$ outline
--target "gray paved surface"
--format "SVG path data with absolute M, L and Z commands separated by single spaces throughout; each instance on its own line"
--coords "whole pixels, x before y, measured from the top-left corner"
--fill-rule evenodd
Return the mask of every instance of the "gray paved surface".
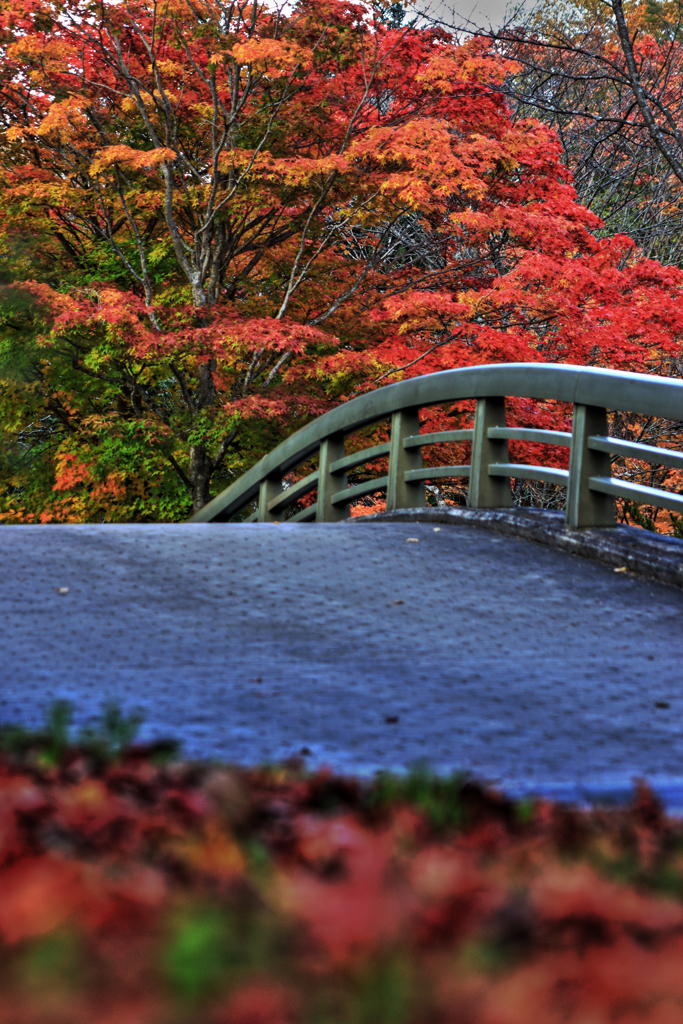
M 0 720 L 39 724 L 53 699 L 66 696 L 77 704 L 79 722 L 96 716 L 107 699 L 146 713 L 142 737 L 181 736 L 188 756 L 219 755 L 238 762 L 273 760 L 309 748 L 309 763 L 362 772 L 426 761 L 439 770 L 466 768 L 515 792 L 530 788 L 571 796 L 628 789 L 633 775 L 648 776 L 672 806 L 683 806 L 683 591 L 528 541 L 469 526 L 378 522 L 331 525 L 24 526 L 0 528 L 1 557 Z

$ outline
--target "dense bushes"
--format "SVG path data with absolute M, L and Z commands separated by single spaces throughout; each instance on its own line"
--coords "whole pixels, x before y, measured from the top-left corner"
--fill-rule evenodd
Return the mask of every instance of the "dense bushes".
M 173 761 L 169 745 L 132 747 L 126 721 L 111 714 L 105 730 L 71 746 L 62 714 L 42 736 L 5 729 L 0 770 L 0 983 L 3 994 L 0 1022 L 37 1022 L 238 1024 L 468 1022 L 487 1024 L 680 1020 L 683 1012 L 682 824 L 667 817 L 643 784 L 626 810 L 572 810 L 542 801 L 516 803 L 464 779 L 381 775 L 371 783 L 303 769 L 301 764 L 252 769 Z

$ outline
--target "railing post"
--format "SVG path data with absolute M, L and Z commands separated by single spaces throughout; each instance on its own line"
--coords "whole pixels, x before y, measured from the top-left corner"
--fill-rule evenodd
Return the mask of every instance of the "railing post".
M 494 477 L 489 475 L 488 466 L 492 463 L 509 463 L 508 442 L 504 439 L 490 439 L 487 432 L 491 426 L 506 426 L 505 398 L 491 397 L 476 400 L 474 431 L 472 445 L 470 481 L 468 493 L 468 506 L 472 508 L 491 508 L 510 507 L 512 503 L 512 495 L 509 477 Z
M 348 504 L 338 505 L 333 505 L 331 501 L 332 495 L 347 488 L 347 475 L 345 470 L 332 474 L 329 467 L 336 461 L 345 457 L 345 452 L 343 435 L 335 435 L 322 441 L 320 447 L 316 522 L 335 522 L 350 518 L 350 508 Z
M 268 503 L 283 493 L 281 478 L 281 474 L 265 478 L 261 481 L 259 494 L 258 511 L 258 523 L 265 523 L 278 521 L 278 514 L 273 514 L 268 511 Z M 284 510 L 282 514 L 284 517 Z
M 615 526 L 614 500 L 611 496 L 590 490 L 589 481 L 592 476 L 611 477 L 611 464 L 609 453 L 589 449 L 587 440 L 593 435 L 607 436 L 609 430 L 606 410 L 602 407 L 574 404 L 574 410 L 566 510 L 566 528 Z
M 386 505 L 387 511 L 397 509 L 422 507 L 426 504 L 425 485 L 423 481 L 405 482 L 405 472 L 414 469 L 421 469 L 423 465 L 421 447 L 405 449 L 403 445 L 404 438 L 421 433 L 417 407 L 393 413 L 392 418 Z

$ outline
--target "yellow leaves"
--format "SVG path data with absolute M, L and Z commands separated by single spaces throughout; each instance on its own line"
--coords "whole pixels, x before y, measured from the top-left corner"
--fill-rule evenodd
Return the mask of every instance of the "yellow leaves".
M 333 154 L 318 158 L 274 158 L 270 152 L 266 151 L 259 153 L 249 150 L 239 149 L 222 155 L 219 161 L 219 168 L 224 171 L 233 168 L 241 173 L 246 173 L 263 181 L 278 182 L 289 187 L 308 184 L 314 177 L 328 175 L 335 171 L 343 173 L 349 169 L 349 162 L 344 156 Z
M 156 64 L 156 68 L 161 74 L 170 76 L 177 75 L 181 75 L 185 72 L 183 66 L 178 62 L 168 59 L 157 59 Z M 151 74 L 155 70 L 154 65 L 148 65 L 148 72 Z
M 130 96 L 125 96 L 120 102 L 120 108 L 123 113 L 128 115 L 141 113 L 141 105 L 148 114 L 153 118 L 156 114 L 158 109 L 162 103 L 162 93 L 158 91 L 154 92 L 141 85 L 139 98 L 134 98 Z M 168 100 L 177 107 L 179 100 L 179 95 L 164 85 L 163 97 Z
M 215 114 L 214 105 L 210 102 L 198 102 L 189 105 L 189 109 L 191 113 L 213 121 Z
M 25 35 L 7 47 L 8 58 L 13 59 L 17 58 L 26 60 L 42 57 L 45 50 L 43 38 L 33 35 Z
M 34 132 L 39 136 L 45 136 L 55 133 L 62 135 L 72 135 L 75 130 L 81 130 L 88 127 L 88 121 L 84 111 L 87 104 L 85 98 L 72 96 L 65 100 L 53 102 L 50 106 L 46 115 Z
M 47 39 L 41 34 L 37 35 L 27 34 L 7 46 L 7 56 L 9 60 L 20 63 L 37 64 L 43 73 L 47 73 L 58 70 L 63 72 L 64 68 L 72 54 L 75 52 L 74 47 L 63 39 Z M 39 72 L 36 77 L 41 77 Z
M 176 157 L 175 152 L 168 148 L 163 147 L 152 150 L 137 150 L 125 145 L 115 145 L 100 150 L 90 166 L 90 173 L 99 174 L 104 172 L 114 165 L 120 165 L 131 170 L 154 170 L 164 163 L 173 161 Z
M 28 132 L 28 128 L 17 126 L 12 126 L 5 133 L 7 141 L 22 141 Z
M 265 72 L 272 77 L 281 77 L 289 75 L 296 68 L 306 70 L 312 67 L 313 61 L 311 51 L 288 41 L 269 39 L 251 39 L 246 42 L 235 44 L 232 50 L 232 56 L 237 63 L 249 65 L 257 71 Z M 214 59 L 217 63 L 218 55 Z
M 137 189 L 128 191 L 126 198 L 129 204 L 139 213 L 144 213 L 149 214 L 157 212 L 162 208 L 164 199 L 163 194 L 159 191 L 143 191 Z
M 193 870 L 221 881 L 226 881 L 242 873 L 245 865 L 243 856 L 239 847 L 228 832 L 213 818 L 206 823 L 202 834 L 180 838 L 172 846 L 175 856 L 184 864 Z

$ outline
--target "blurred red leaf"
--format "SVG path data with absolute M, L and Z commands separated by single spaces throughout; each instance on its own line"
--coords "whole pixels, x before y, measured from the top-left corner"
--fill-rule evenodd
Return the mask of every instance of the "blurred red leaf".
M 78 910 L 84 901 L 85 894 L 80 879 L 80 870 L 78 865 L 49 854 L 36 857 L 28 857 L 7 866 L 0 873 L 0 932 L 5 942 L 12 944 L 20 940 L 44 934 L 61 925 Z

